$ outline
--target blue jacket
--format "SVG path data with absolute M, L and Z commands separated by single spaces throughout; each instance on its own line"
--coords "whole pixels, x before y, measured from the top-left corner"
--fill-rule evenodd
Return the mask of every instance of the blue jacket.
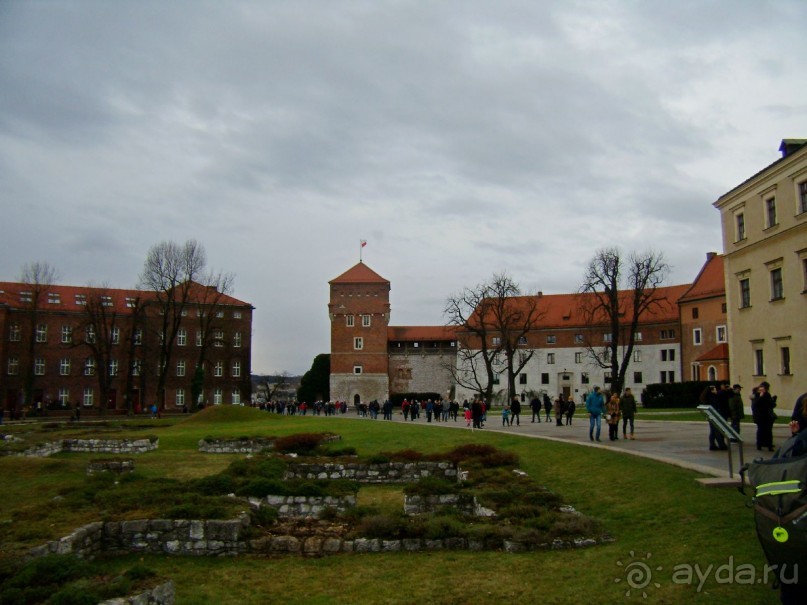
M 601 415 L 605 412 L 605 399 L 601 392 L 592 391 L 586 398 L 586 409 L 590 414 Z

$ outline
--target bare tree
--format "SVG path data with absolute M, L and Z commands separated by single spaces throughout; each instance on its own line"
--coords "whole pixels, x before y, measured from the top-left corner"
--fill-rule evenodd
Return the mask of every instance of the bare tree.
M 465 290 L 448 298 L 444 312 L 448 319 L 448 324 L 460 327 L 461 338 L 458 345 L 457 363 L 450 366 L 452 376 L 456 383 L 481 394 L 489 403 L 492 399 L 498 364 L 503 364 L 506 372 L 508 398 L 515 393 L 515 376 L 523 369 L 534 354 L 534 349 L 529 348 L 527 334 L 536 328 L 544 314 L 540 308 L 540 298 L 536 296 L 522 296 L 520 287 L 505 273 L 493 274 L 490 281 Z
M 198 332 L 197 349 L 198 354 L 191 389 L 192 403 L 196 406 L 204 389 L 208 353 L 211 346 L 225 346 L 221 336 L 222 331 L 218 322 L 224 299 L 233 291 L 234 275 L 227 273 L 211 273 L 206 274 L 202 279 L 202 283 L 193 294 L 193 305 L 197 307 L 197 328 Z
M 121 327 L 126 323 L 116 309 L 114 301 L 107 286 L 98 287 L 88 286 L 84 291 L 84 319 L 78 326 L 78 335 L 73 334 L 73 345 L 86 349 L 89 354 L 84 369 L 85 373 L 91 372 L 96 375 L 100 391 L 99 414 L 105 414 L 113 384 L 120 371 L 119 360 L 115 354 L 121 342 Z
M 19 293 L 28 323 L 27 333 L 28 337 L 26 350 L 27 356 L 23 363 L 24 367 L 24 404 L 30 406 L 33 402 L 33 398 L 36 378 L 35 363 L 38 345 L 45 341 L 46 334 L 42 334 L 39 323 L 40 310 L 45 304 L 48 290 L 58 279 L 58 273 L 54 267 L 45 262 L 37 261 L 23 266 L 20 282 L 27 288 Z
M 631 359 L 636 338 L 636 331 L 641 315 L 656 308 L 663 298 L 656 292 L 668 275 L 670 268 L 661 253 L 650 251 L 640 254 L 632 251 L 626 259 L 618 248 L 603 248 L 596 253 L 587 266 L 583 283 L 580 288 L 580 307 L 589 326 L 587 348 L 589 356 L 599 367 L 611 370 L 611 392 L 620 392 L 625 382 L 625 375 Z M 601 331 L 596 326 L 607 325 L 604 347 L 593 341 Z
M 156 322 L 152 329 L 159 345 L 157 360 L 157 391 L 161 409 L 165 406 L 165 386 L 173 355 L 176 337 L 182 323 L 183 315 L 187 314 L 192 292 L 195 284 L 203 275 L 206 263 L 206 254 L 202 245 L 195 240 L 189 240 L 181 246 L 173 242 L 163 242 L 154 246 L 149 250 L 140 279 L 140 288 L 153 291 L 157 307 Z
M 288 371 L 283 371 L 279 374 L 265 377 L 261 384 L 266 393 L 266 401 L 270 403 L 277 394 L 288 388 L 291 376 Z

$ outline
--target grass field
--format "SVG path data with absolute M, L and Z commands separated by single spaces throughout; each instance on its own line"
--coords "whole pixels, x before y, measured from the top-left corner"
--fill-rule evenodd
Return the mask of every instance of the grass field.
M 135 457 L 139 474 L 183 480 L 212 474 L 223 469 L 238 456 L 200 454 L 196 444 L 202 437 L 278 436 L 307 431 L 333 431 L 343 436 L 341 446 L 354 446 L 361 455 L 412 448 L 431 454 L 470 442 L 486 443 L 519 454 L 522 469 L 585 514 L 599 519 L 616 541 L 587 549 L 516 554 L 451 552 L 350 555 L 316 559 L 247 557 L 206 559 L 145 557 L 143 562 L 177 583 L 177 604 L 350 603 L 417 603 L 444 604 L 528 602 L 555 603 L 777 603 L 777 593 L 758 581 L 763 572 L 764 560 L 745 498 L 735 490 L 709 489 L 696 484 L 697 473 L 615 452 L 515 436 L 441 429 L 429 426 L 320 417 L 282 417 L 244 408 L 221 408 L 212 413 L 176 420 L 155 421 L 148 433 L 160 436 L 160 450 Z M 58 537 L 91 519 L 90 511 L 65 511 L 43 526 L 33 516 L 52 507 L 61 489 L 85 483 L 84 469 L 90 454 L 61 454 L 49 459 L 1 458 L 0 469 L 4 478 L 0 531 L 15 518 L 31 518 L 30 544 Z M 394 506 L 395 490 L 375 488 L 360 491 L 360 500 Z M 96 562 L 107 572 L 125 568 L 141 558 L 127 557 Z

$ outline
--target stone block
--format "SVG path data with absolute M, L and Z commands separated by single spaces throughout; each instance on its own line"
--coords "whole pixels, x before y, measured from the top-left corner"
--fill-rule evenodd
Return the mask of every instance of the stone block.
M 190 520 L 189 538 L 192 540 L 202 540 L 205 536 L 205 529 L 204 522 L 199 520 Z

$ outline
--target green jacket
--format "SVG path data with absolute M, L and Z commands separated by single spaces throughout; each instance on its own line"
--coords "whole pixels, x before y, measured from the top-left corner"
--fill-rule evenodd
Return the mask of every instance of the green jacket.
M 744 418 L 744 411 L 743 400 L 741 395 L 736 393 L 729 399 L 730 417 L 732 419 L 740 420 Z

